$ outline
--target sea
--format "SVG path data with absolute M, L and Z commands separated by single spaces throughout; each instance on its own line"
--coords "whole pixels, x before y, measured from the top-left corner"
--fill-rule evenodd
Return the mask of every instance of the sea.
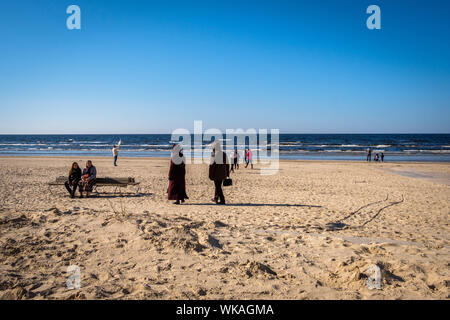
M 236 138 L 231 141 L 224 136 L 218 139 L 223 142 L 226 151 L 230 153 L 235 146 L 242 152 L 251 143 L 250 147 L 253 151 L 254 157 L 258 155 L 262 157 L 278 155 L 280 159 L 317 160 L 333 160 L 358 161 L 365 160 L 368 147 L 372 150 L 372 155 L 383 152 L 385 161 L 450 162 L 450 134 L 279 134 L 278 143 L 273 144 L 269 135 L 267 145 L 262 137 L 258 138 L 258 143 L 254 144 L 244 137 L 240 140 Z M 66 156 L 81 157 L 111 156 L 112 146 L 120 141 L 120 156 L 133 157 L 169 157 L 174 142 L 170 134 L 72 134 L 70 135 L 0 135 L 0 156 Z M 188 157 L 198 157 L 210 152 L 210 145 L 212 141 L 201 135 L 195 137 L 203 143 L 190 148 L 184 144 L 184 154 Z M 191 142 L 195 140 L 191 134 Z

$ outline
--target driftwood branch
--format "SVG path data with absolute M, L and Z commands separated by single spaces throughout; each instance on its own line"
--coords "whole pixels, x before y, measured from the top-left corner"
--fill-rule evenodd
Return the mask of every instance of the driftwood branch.
M 361 211 L 363 209 L 376 204 L 387 201 L 389 199 L 389 195 L 388 193 L 385 200 L 381 200 L 370 203 L 363 206 L 356 210 L 357 211 L 352 212 L 345 217 L 338 221 L 338 222 L 342 222 L 347 219 Z
M 352 226 L 342 222 L 360 212 L 362 210 L 371 206 L 385 202 L 389 199 L 389 194 L 387 194 L 386 199 L 374 202 L 364 205 L 340 220 L 336 222 L 331 222 L 326 225 L 325 229 L 329 231 L 343 230 L 349 228 L 361 228 L 368 224 L 381 214 L 382 211 L 387 208 L 404 202 L 404 198 L 402 194 L 401 200 L 392 202 L 379 209 L 372 217 L 359 226 Z M 368 213 L 369 214 L 375 210 L 371 209 Z
M 378 211 L 374 216 L 362 224 L 360 227 L 364 227 L 367 224 L 374 220 L 383 210 L 387 208 L 401 203 L 405 201 L 404 200 L 403 194 L 401 200 L 393 202 L 388 205 L 385 206 L 378 210 Z

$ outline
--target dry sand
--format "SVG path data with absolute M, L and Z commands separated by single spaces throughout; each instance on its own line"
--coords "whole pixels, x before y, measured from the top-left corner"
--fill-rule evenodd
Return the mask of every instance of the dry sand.
M 113 167 L 111 159 L 93 158 L 99 176 L 132 176 L 142 183 L 141 194 L 136 195 L 133 188 L 126 189 L 131 193 L 118 196 L 111 193 L 115 188 L 101 188 L 108 193 L 87 199 L 70 199 L 64 187 L 53 187 L 50 192 L 46 183 L 67 172 L 73 159 L 83 165 L 86 159 L 34 157 L 36 158 L 0 158 L 0 298 L 9 299 L 320 299 L 450 299 L 449 222 L 450 164 L 325 162 L 301 161 L 281 161 L 279 174 L 269 176 L 260 175 L 258 170 L 240 169 L 232 175 L 234 186 L 223 188 L 229 205 L 219 206 L 212 204 L 213 183 L 207 179 L 207 165 L 188 165 L 187 170 L 187 192 L 190 198 L 185 205 L 176 206 L 166 199 L 168 159 L 119 159 L 119 167 Z M 382 270 L 382 290 L 368 290 L 366 268 L 376 263 Z M 81 289 L 66 289 L 67 269 L 68 265 L 78 265 L 81 271 Z

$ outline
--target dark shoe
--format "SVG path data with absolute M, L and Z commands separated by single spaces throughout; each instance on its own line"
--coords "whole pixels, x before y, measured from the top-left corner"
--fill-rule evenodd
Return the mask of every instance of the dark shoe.
M 224 205 L 227 203 L 223 202 L 216 202 L 216 204 L 220 205 Z
M 180 204 L 180 201 L 178 200 L 174 202 L 173 203 L 173 204 L 178 205 Z
M 72 191 L 66 184 L 66 189 L 70 195 L 72 192 Z

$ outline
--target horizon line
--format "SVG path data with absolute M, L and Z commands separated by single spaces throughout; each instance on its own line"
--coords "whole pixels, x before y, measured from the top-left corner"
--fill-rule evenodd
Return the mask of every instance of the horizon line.
M 369 133 L 352 133 L 324 132 L 320 133 L 294 132 L 280 132 L 280 134 L 297 134 L 301 135 L 312 134 L 323 135 L 327 134 L 358 135 L 391 135 L 398 134 L 396 135 L 406 134 L 410 134 L 408 135 L 414 134 L 418 135 L 423 134 L 428 134 L 432 135 L 443 134 L 445 135 L 450 134 L 450 132 L 445 133 L 433 132 L 424 132 L 420 133 L 408 132 L 405 133 L 395 132 L 379 133 L 381 132 Z M 170 135 L 173 133 L 0 133 L 0 136 L 5 135 Z M 222 133 L 226 135 L 226 132 Z M 204 134 L 202 131 L 202 135 Z M 267 133 L 270 134 L 270 132 Z

